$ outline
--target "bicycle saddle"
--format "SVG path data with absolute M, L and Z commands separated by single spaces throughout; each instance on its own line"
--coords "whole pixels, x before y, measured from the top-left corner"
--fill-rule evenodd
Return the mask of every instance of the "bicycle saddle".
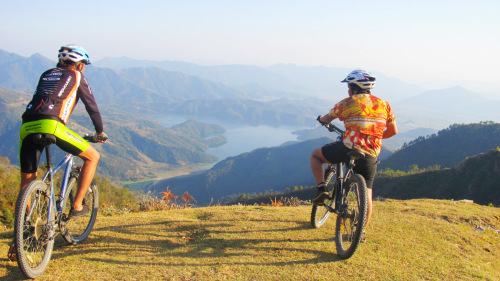
M 39 144 L 45 146 L 56 143 L 56 138 L 55 136 L 51 134 L 41 133 L 37 133 L 32 136 L 32 141 L 37 144 Z
M 348 152 L 347 156 L 354 159 L 364 158 L 365 156 L 365 154 L 363 152 L 355 150 Z

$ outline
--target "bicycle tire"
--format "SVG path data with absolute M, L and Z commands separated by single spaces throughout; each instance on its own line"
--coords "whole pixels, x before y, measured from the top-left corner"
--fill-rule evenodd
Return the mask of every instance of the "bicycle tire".
M 49 215 L 49 203 L 50 197 L 48 185 L 44 182 L 39 180 L 35 180 L 26 186 L 21 193 L 16 204 L 15 219 L 15 236 L 16 254 L 17 262 L 24 275 L 29 278 L 35 278 L 41 275 L 47 268 L 51 258 L 54 242 L 55 207 L 50 214 L 50 222 L 52 222 L 52 227 L 47 227 L 47 219 Z
M 96 183 L 93 180 L 84 199 L 83 204 L 86 204 L 90 208 L 90 212 L 84 216 L 76 218 L 68 219 L 68 216 L 75 199 L 77 190 L 77 177 L 71 176 L 68 182 L 68 186 L 63 204 L 63 211 L 61 223 L 61 232 L 64 239 L 68 244 L 73 245 L 81 243 L 87 239 L 93 228 L 97 217 L 98 209 L 98 192 Z
M 357 249 L 360 242 L 362 233 L 366 222 L 367 208 L 367 189 L 365 180 L 360 174 L 353 174 L 346 182 L 344 193 L 342 212 L 337 216 L 336 229 L 336 237 L 335 237 L 337 252 L 338 256 L 343 259 L 348 259 L 354 254 Z
M 330 217 L 331 213 L 328 208 L 324 207 L 327 206 L 334 207 L 334 200 L 330 199 L 324 199 L 324 206 L 319 206 L 313 203 L 311 214 L 311 226 L 314 228 L 318 228 L 324 225 L 328 219 Z M 335 178 L 336 170 L 336 166 L 329 164 L 325 169 L 325 187 L 326 191 L 332 195 L 329 197 L 333 198 L 333 193 L 334 187 L 336 183 L 336 176 Z

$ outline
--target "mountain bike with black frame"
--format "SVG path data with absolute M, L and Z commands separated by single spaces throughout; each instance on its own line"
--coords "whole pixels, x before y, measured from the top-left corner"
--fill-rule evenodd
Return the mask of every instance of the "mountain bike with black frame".
M 314 228 L 318 228 L 324 225 L 332 213 L 337 214 L 335 233 L 335 239 L 337 252 L 340 258 L 347 259 L 351 257 L 358 247 L 366 221 L 367 213 L 367 188 L 365 180 L 361 175 L 354 173 L 355 160 L 365 156 L 361 151 L 353 150 L 347 154 L 350 160 L 346 163 L 328 164 L 325 169 L 325 180 L 326 190 L 330 195 L 324 200 L 322 205 L 313 204 L 311 215 L 311 224 Z M 338 142 L 342 140 L 343 131 L 331 123 L 326 124 L 322 123 L 330 132 L 335 132 L 339 134 Z

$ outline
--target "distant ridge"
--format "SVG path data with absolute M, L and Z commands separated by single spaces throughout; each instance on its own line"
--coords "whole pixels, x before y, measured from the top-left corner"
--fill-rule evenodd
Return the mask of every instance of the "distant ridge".
M 172 71 L 176 71 L 200 77 L 208 80 L 220 82 L 239 89 L 250 86 L 279 92 L 288 93 L 288 96 L 295 95 L 306 97 L 314 96 L 336 100 L 345 97 L 347 93 L 345 85 L 339 82 L 353 69 L 318 66 L 301 66 L 293 64 L 278 64 L 267 67 L 263 67 L 248 65 L 230 65 L 204 66 L 191 63 L 175 61 L 162 61 L 138 60 L 125 57 L 118 58 L 105 58 L 95 63 L 99 66 L 118 69 L 138 67 L 156 67 Z M 374 92 L 383 98 L 394 101 L 422 93 L 424 89 L 416 85 L 411 85 L 398 79 L 390 77 L 372 70 L 381 81 Z

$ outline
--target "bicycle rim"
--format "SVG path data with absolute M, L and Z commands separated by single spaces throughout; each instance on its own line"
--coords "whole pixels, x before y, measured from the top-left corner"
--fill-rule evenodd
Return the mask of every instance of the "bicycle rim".
M 324 199 L 324 206 L 320 206 L 313 204 L 311 215 L 311 224 L 313 228 L 318 228 L 324 225 L 332 213 L 329 210 L 326 206 L 334 207 L 334 201 L 331 199 Z M 326 191 L 330 193 L 332 198 L 334 188 L 336 180 L 335 173 L 335 165 L 328 165 L 325 171 L 325 185 Z
M 16 205 L 15 238 L 17 261 L 24 275 L 30 278 L 35 278 L 41 275 L 45 270 L 49 264 L 54 243 L 54 234 L 53 227 L 47 227 L 49 204 L 49 189 L 46 183 L 37 180 L 27 185 L 21 194 Z M 54 212 L 51 212 L 50 222 L 54 222 Z
M 72 245 L 80 243 L 87 239 L 92 230 L 96 220 L 98 209 L 98 194 L 97 187 L 94 180 L 89 188 L 82 203 L 86 205 L 90 208 L 90 212 L 85 216 L 74 218 L 68 220 L 68 216 L 75 199 L 77 191 L 77 177 L 71 177 L 68 183 L 68 188 L 64 199 L 62 220 L 61 225 L 61 232 L 63 237 L 66 242 Z
M 338 255 L 343 259 L 350 258 L 356 250 L 360 242 L 363 229 L 366 221 L 367 203 L 366 183 L 363 177 L 357 174 L 353 174 L 346 182 L 344 197 L 343 211 L 338 215 L 336 225 L 336 246 Z

